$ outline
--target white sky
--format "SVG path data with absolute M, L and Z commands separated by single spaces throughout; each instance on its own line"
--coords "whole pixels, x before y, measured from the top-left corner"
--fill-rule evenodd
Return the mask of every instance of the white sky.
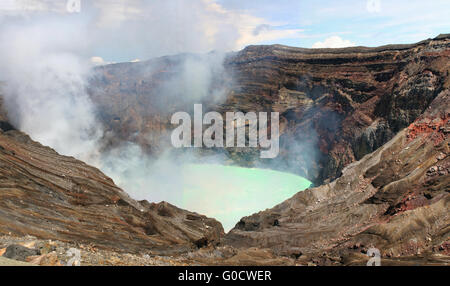
M 86 56 L 95 57 L 95 63 L 129 61 L 143 59 L 169 54 L 188 52 L 207 52 L 213 50 L 238 50 L 250 44 L 283 44 L 311 48 L 352 46 L 356 45 L 373 46 L 394 43 L 408 43 L 415 42 L 444 33 L 450 33 L 450 0 L 431 0 L 427 1 L 409 0 L 342 0 L 338 1 L 328 0 L 244 0 L 86 0 L 0 0 L 0 24 L 19 24 L 50 19 L 56 23 L 61 22 L 61 28 L 70 25 L 80 25 L 85 29 L 87 48 L 80 53 Z M 69 13 L 66 4 L 70 1 L 74 3 L 80 1 L 81 9 L 79 13 Z

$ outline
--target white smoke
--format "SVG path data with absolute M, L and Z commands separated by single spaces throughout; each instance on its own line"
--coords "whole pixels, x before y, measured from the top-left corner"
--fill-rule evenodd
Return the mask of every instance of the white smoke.
M 225 28 L 231 17 L 220 10 L 213 2 L 200 0 L 190 1 L 181 0 L 173 1 L 146 1 L 134 0 L 129 2 L 100 0 L 94 2 L 82 1 L 82 13 L 74 15 L 68 13 L 58 0 L 35 1 L 30 5 L 23 1 L 18 5 L 0 7 L 0 81 L 3 82 L 1 91 L 10 120 L 14 126 L 27 133 L 34 139 L 53 148 L 62 154 L 74 156 L 98 166 L 99 141 L 103 135 L 103 128 L 96 118 L 96 109 L 86 92 L 92 65 L 92 58 L 97 58 L 96 51 L 109 47 L 129 52 L 126 47 L 135 46 L 133 58 L 144 56 L 149 58 L 166 54 L 182 52 L 198 52 L 218 48 L 230 48 L 239 33 L 235 28 Z M 173 90 L 184 90 L 184 98 L 200 99 L 209 95 L 209 83 L 211 79 L 211 70 L 222 69 L 222 57 L 217 55 L 205 61 L 201 59 L 187 59 L 173 82 L 183 85 L 178 88 L 174 86 L 165 86 L 161 91 L 167 93 L 168 99 L 172 95 L 181 96 Z M 140 50 L 149 50 L 143 55 Z M 141 31 L 139 35 L 133 31 Z
M 146 157 L 138 145 L 130 143 L 104 154 L 100 147 L 107 134 L 97 118 L 97 111 L 87 92 L 96 52 L 114 42 L 124 49 L 132 43 L 136 46 L 134 58 L 144 56 L 137 51 L 147 49 L 146 57 L 150 58 L 166 54 L 182 52 L 200 52 L 218 48 L 230 48 L 237 39 L 238 31 L 223 27 L 230 20 L 209 1 L 180 1 L 169 2 L 163 1 L 132 1 L 126 10 L 120 1 L 83 2 L 81 14 L 73 15 L 64 11 L 64 5 L 52 6 L 52 1 L 43 2 L 39 9 L 0 9 L 0 71 L 1 93 L 11 124 L 28 134 L 35 140 L 54 149 L 61 154 L 73 156 L 102 169 L 122 187 L 136 197 L 157 201 L 176 197 L 177 187 L 166 186 L 167 182 L 177 184 L 171 175 L 179 162 L 174 162 L 163 156 L 154 161 Z M 211 95 L 216 98 L 221 98 L 222 92 L 211 89 L 212 76 L 223 71 L 223 53 L 214 53 L 209 55 L 187 57 L 182 63 L 174 78 L 167 84 L 161 87 L 159 91 L 165 102 L 175 101 L 181 97 L 193 103 Z M 133 34 L 134 28 L 147 33 Z M 118 33 L 124 38 L 117 42 Z
M 142 59 L 177 53 L 204 53 L 213 50 L 228 51 L 246 44 L 254 38 L 264 40 L 265 29 L 253 34 L 255 28 L 266 23 L 261 19 L 229 12 L 211 0 L 139 1 L 82 1 L 81 12 L 73 16 L 62 9 L 64 5 L 52 6 L 53 0 L 41 1 L 40 9 L 16 10 L 9 14 L 0 9 L 0 80 L 3 84 L 0 91 L 10 120 L 14 126 L 30 135 L 33 139 L 53 148 L 63 155 L 70 155 L 100 168 L 135 198 L 156 201 L 166 200 L 176 202 L 180 199 L 180 181 L 177 173 L 184 163 L 197 160 L 194 155 L 174 160 L 169 155 L 163 155 L 155 160 L 148 159 L 137 145 L 131 143 L 103 154 L 100 146 L 107 134 L 97 118 L 96 107 L 86 92 L 93 67 L 92 58 L 99 60 L 100 55 L 106 61 L 117 60 L 112 58 Z M 189 103 L 212 97 L 214 102 L 223 99 L 224 92 L 210 85 L 214 76 L 223 72 L 223 53 L 209 53 L 203 57 L 187 57 L 173 79 L 161 87 L 159 91 L 166 101 L 176 102 L 181 97 Z M 222 158 L 211 158 L 215 162 L 222 162 Z
M 96 120 L 94 107 L 86 92 L 86 79 L 89 73 L 89 65 L 76 52 L 85 48 L 83 27 L 72 22 L 60 21 L 60 18 L 48 19 L 41 19 L 37 20 L 28 20 L 20 24 L 2 25 L 0 29 L 0 59 L 1 73 L 0 78 L 5 84 L 2 91 L 7 112 L 12 124 L 21 130 L 31 135 L 33 139 L 52 147 L 62 154 L 74 156 L 84 160 L 91 161 L 97 152 L 98 141 L 102 134 L 101 127 Z

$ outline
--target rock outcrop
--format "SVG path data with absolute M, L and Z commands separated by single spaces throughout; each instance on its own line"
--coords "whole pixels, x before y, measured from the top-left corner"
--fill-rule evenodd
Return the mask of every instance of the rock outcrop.
M 60 155 L 52 149 L 35 142 L 9 124 L 5 116 L 0 113 L 0 234 L 8 236 L 32 235 L 38 238 L 95 246 L 110 251 L 164 255 L 178 254 L 176 263 L 223 264 L 256 264 L 347 265 L 364 264 L 368 258 L 366 253 L 369 248 L 376 247 L 387 264 L 450 264 L 449 216 L 450 186 L 449 132 L 450 128 L 450 35 L 442 36 L 411 45 L 397 45 L 374 48 L 319 49 L 313 50 L 278 46 L 252 46 L 226 57 L 223 70 L 211 77 L 210 91 L 221 89 L 225 95 L 222 101 L 202 99 L 207 111 L 278 111 L 281 115 L 281 154 L 275 161 L 263 161 L 247 150 L 226 149 L 226 155 L 237 163 L 245 165 L 258 164 L 303 175 L 321 186 L 303 191 L 275 207 L 241 219 L 233 230 L 224 236 L 222 225 L 213 219 L 163 203 L 156 204 L 132 199 L 99 170 L 73 158 Z M 163 140 L 172 127 L 170 123 L 171 114 L 196 102 L 190 99 L 168 100 L 159 93 L 174 78 L 187 57 L 198 57 L 191 55 L 158 58 L 147 62 L 110 65 L 98 68 L 90 86 L 90 94 L 98 109 L 99 116 L 107 130 L 105 149 L 126 141 L 136 142 L 150 154 L 156 154 L 169 143 Z M 139 256 L 132 259 L 141 263 L 166 263 L 166 259 L 154 261 Z M 106 264 L 118 265 L 121 261 L 107 259 Z
M 208 91 L 221 90 L 225 95 L 220 103 L 210 101 L 208 97 L 202 100 L 184 98 L 183 84 L 176 81 L 186 59 L 198 57 L 192 55 L 165 57 L 145 62 L 109 65 L 98 68 L 96 77 L 92 80 L 90 92 L 93 100 L 98 105 L 103 123 L 112 134 L 112 144 L 124 141 L 138 142 L 151 155 L 170 143 L 165 134 L 172 129 L 170 118 L 173 112 L 183 110 L 189 111 L 194 103 L 204 102 L 205 108 L 223 113 L 227 111 L 278 111 L 281 115 L 282 134 L 280 139 L 281 149 L 280 156 L 275 160 L 260 161 L 258 153 L 253 150 L 243 150 L 227 149 L 227 156 L 242 165 L 258 164 L 303 175 L 318 185 L 339 177 L 344 167 L 380 147 L 398 132 L 413 122 L 443 89 L 449 75 L 450 35 L 442 35 L 436 38 L 410 45 L 393 45 L 374 48 L 361 47 L 338 49 L 304 49 L 277 45 L 267 46 L 250 46 L 239 52 L 226 55 L 223 72 L 212 75 Z M 167 83 L 171 84 L 178 99 L 166 98 Z
M 351 264 L 359 259 L 358 255 L 372 247 L 378 248 L 384 258 L 408 257 L 416 263 L 423 264 L 430 260 L 445 257 L 450 262 L 450 140 L 450 86 L 450 82 L 446 81 L 445 88 L 418 119 L 377 150 L 344 168 L 342 176 L 331 183 L 299 193 L 290 199 L 271 209 L 243 218 L 225 238 L 225 244 L 241 247 L 258 246 L 275 250 L 278 254 L 315 260 L 319 264 L 332 264 L 336 261 L 343 264 Z
M 115 185 L 113 181 L 99 170 L 73 158 L 60 155 L 52 149 L 35 142 L 22 132 L 12 129 L 5 121 L 1 126 L 9 126 L 0 132 L 0 234 L 21 236 L 32 235 L 40 238 L 93 244 L 101 248 L 130 252 L 144 252 L 164 254 L 185 252 L 217 242 L 223 234 L 223 228 L 219 222 L 201 215 L 183 210 L 164 202 L 156 204 L 145 201 L 135 201 Z

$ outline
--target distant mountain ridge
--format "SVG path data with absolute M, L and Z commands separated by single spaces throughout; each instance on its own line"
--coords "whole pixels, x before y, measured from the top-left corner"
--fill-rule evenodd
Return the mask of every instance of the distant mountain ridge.
M 435 38 L 408 45 L 389 45 L 375 48 L 357 47 L 337 49 L 304 49 L 278 45 L 264 46 L 250 46 L 239 52 L 225 56 L 224 71 L 211 79 L 211 90 L 220 89 L 224 91 L 223 101 L 218 103 L 210 102 L 207 97 L 202 100 L 206 109 L 224 113 L 228 111 L 278 111 L 281 116 L 280 157 L 271 161 L 261 161 L 254 150 L 227 149 L 225 154 L 237 164 L 246 166 L 259 165 L 295 173 L 306 177 L 317 185 L 339 177 L 344 167 L 380 147 L 398 132 L 413 122 L 442 90 L 448 80 L 448 55 L 450 51 L 450 34 L 443 34 Z M 177 87 L 178 71 L 188 55 L 163 57 L 147 61 L 103 66 L 96 69 L 97 75 L 91 83 L 90 95 L 100 110 L 100 117 L 107 130 L 114 134 L 110 143 L 114 145 L 126 141 L 136 142 L 150 154 L 156 154 L 170 144 L 167 135 L 173 127 L 170 123 L 170 117 L 173 112 L 191 109 L 196 100 L 184 102 L 165 97 L 159 90 L 167 83 Z M 181 89 L 177 95 L 182 100 L 185 91 Z M 157 105 L 161 100 L 165 100 L 163 106 Z

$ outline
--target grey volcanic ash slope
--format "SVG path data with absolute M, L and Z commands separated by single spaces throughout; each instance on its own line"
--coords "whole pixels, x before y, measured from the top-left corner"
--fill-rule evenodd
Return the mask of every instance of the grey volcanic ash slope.
M 281 155 L 275 160 L 261 162 L 256 151 L 227 149 L 227 156 L 242 165 L 261 165 L 302 175 L 319 185 L 325 181 L 339 177 L 344 167 L 380 147 L 398 132 L 413 122 L 427 107 L 443 88 L 449 76 L 448 66 L 450 49 L 450 36 L 442 35 L 436 38 L 410 45 L 395 45 L 373 48 L 318 49 L 312 50 L 275 45 L 271 46 L 251 46 L 239 52 L 226 55 L 223 68 L 217 68 L 217 62 L 200 65 L 202 73 L 195 69 L 185 71 L 189 76 L 180 76 L 180 71 L 186 66 L 186 62 L 199 61 L 198 56 L 187 56 L 165 57 L 145 62 L 109 65 L 98 68 L 96 77 L 91 83 L 90 96 L 100 109 L 102 122 L 111 135 L 113 145 L 124 141 L 138 142 L 150 155 L 170 145 L 169 140 L 158 140 L 171 128 L 170 117 L 173 112 L 183 110 L 190 111 L 194 103 L 204 102 L 205 110 L 228 111 L 278 111 L 281 115 Z M 186 88 L 186 82 L 194 84 L 206 74 L 211 75 L 201 90 L 220 91 L 219 101 L 211 101 L 209 96 L 193 98 Z M 167 86 L 171 87 L 170 94 L 179 100 L 166 100 L 164 106 L 158 105 L 167 93 Z

